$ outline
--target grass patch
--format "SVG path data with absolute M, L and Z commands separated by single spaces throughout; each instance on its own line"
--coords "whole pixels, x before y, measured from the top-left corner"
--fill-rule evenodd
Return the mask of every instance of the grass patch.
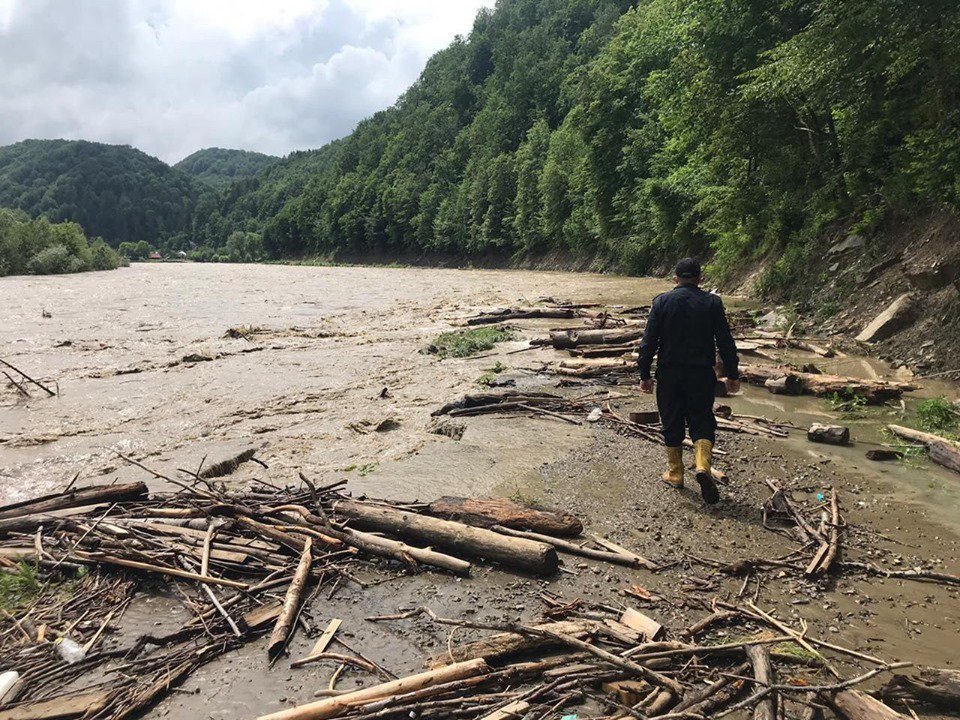
M 518 488 L 509 496 L 509 500 L 515 503 L 535 510 L 538 506 L 538 501 L 536 498 L 526 495 Z
M 955 438 L 960 430 L 960 411 L 944 397 L 926 399 L 918 403 L 915 410 L 915 423 L 918 428 L 930 432 Z
M 435 354 L 442 359 L 452 357 L 460 358 L 467 357 L 493 348 L 498 343 L 515 339 L 516 335 L 511 329 L 500 327 L 483 327 L 465 330 L 442 333 L 427 347 L 427 352 Z
M 487 387 L 495 380 L 497 375 L 503 372 L 507 369 L 499 360 L 492 367 L 485 369 L 484 373 L 476 379 L 476 384 L 485 387 Z
M 14 571 L 0 573 L 0 608 L 8 612 L 12 612 L 33 602 L 39 595 L 43 588 L 43 583 L 39 580 L 36 566 L 26 562 L 20 562 Z
M 849 392 L 850 393 L 842 393 L 836 392 L 826 400 L 831 409 L 840 414 L 843 418 L 848 420 L 863 419 L 871 414 L 866 397 Z

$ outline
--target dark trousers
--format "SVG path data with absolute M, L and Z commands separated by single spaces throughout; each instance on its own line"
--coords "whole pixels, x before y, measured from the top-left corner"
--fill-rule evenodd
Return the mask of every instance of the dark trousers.
M 671 365 L 657 368 L 656 398 L 663 428 L 662 432 L 667 447 L 677 447 L 682 445 L 685 434 L 685 426 L 689 428 L 690 436 L 693 441 L 704 439 L 715 442 L 716 424 L 713 407 L 717 379 L 713 367 Z

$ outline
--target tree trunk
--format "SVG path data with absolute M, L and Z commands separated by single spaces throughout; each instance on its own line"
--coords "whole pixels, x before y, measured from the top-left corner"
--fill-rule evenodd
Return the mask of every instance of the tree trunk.
M 921 668 L 918 676 L 894 675 L 884 688 L 882 692 L 883 696 L 889 698 L 893 697 L 898 698 L 907 697 L 947 709 L 955 709 L 960 708 L 960 670 L 953 669 Z
M 491 669 L 481 658 L 444 667 L 329 698 L 259 717 L 258 720 L 323 720 L 340 717 L 359 705 L 374 701 L 488 673 Z
M 915 390 L 915 386 L 906 383 L 800 372 L 788 366 L 782 367 L 770 365 L 746 364 L 740 367 L 742 381 L 750 384 L 765 385 L 768 380 L 778 381 L 786 376 L 793 376 L 797 380 L 787 382 L 794 383 L 799 380 L 803 393 L 821 396 L 831 396 L 836 393 L 844 397 L 851 394 L 865 398 L 870 404 L 878 404 L 890 399 L 899 398 L 903 392 Z
M 274 627 L 270 637 L 267 649 L 269 657 L 273 658 L 282 652 L 292 631 L 301 602 L 312 562 L 312 539 L 307 538 L 299 563 L 286 593 L 282 611 Z
M 50 495 L 0 507 L 0 519 L 5 519 L 89 505 L 126 501 L 144 498 L 148 493 L 146 485 L 140 482 L 126 484 L 93 486 L 75 489 L 67 492 Z
M 550 545 L 530 540 L 505 536 L 487 529 L 473 527 L 460 523 L 379 506 L 365 505 L 350 501 L 338 501 L 333 506 L 334 512 L 352 519 L 359 528 L 398 535 L 406 539 L 424 542 L 458 553 L 481 558 L 541 575 L 550 575 L 556 572 L 559 563 L 556 550 Z
M 451 648 L 428 658 L 425 665 L 429 668 L 437 668 L 459 662 L 481 658 L 490 661 L 515 653 L 528 651 L 537 648 L 558 646 L 563 644 L 550 637 L 525 635 L 520 633 L 505 632 L 491 635 L 469 643 Z M 582 639 L 589 635 L 596 627 L 588 621 L 562 621 L 534 626 L 541 629 L 550 630 Z
M 804 394 L 804 386 L 801 380 L 795 375 L 788 374 L 781 377 L 766 379 L 763 384 L 772 394 L 798 396 Z
M 472 526 L 488 528 L 497 525 L 520 530 L 529 530 L 553 536 L 576 536 L 582 534 L 583 526 L 579 519 L 568 513 L 557 510 L 533 508 L 501 498 L 476 498 L 443 497 L 429 504 L 429 514 L 440 518 L 459 521 Z

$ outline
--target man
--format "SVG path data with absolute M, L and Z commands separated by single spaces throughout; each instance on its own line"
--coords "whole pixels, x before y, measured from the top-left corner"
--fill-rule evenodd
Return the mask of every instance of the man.
M 651 370 L 654 355 L 658 356 L 656 376 L 656 397 L 667 451 L 668 469 L 663 478 L 671 487 L 682 488 L 684 480 L 682 449 L 686 426 L 694 443 L 696 462 L 696 476 L 704 501 L 712 505 L 719 501 L 719 492 L 712 476 L 711 467 L 716 427 L 713 405 L 717 379 L 715 369 L 717 351 L 722 361 L 728 393 L 739 392 L 738 357 L 721 298 L 699 288 L 702 277 L 701 265 L 694 258 L 684 258 L 675 268 L 675 288 L 654 299 L 639 352 L 639 366 L 642 392 L 651 393 L 654 388 Z

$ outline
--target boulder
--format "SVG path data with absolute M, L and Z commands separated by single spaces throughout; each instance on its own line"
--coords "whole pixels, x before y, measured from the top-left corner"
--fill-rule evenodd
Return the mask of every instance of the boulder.
M 960 260 L 956 259 L 948 260 L 941 259 L 929 265 L 908 268 L 905 273 L 906 278 L 913 288 L 923 291 L 932 291 L 941 289 L 960 279 Z
M 865 244 L 865 239 L 859 235 L 853 234 L 848 236 L 842 241 L 838 242 L 829 249 L 828 254 L 833 255 L 842 253 L 850 250 L 862 248 Z
M 807 436 L 809 441 L 834 445 L 848 445 L 850 441 L 850 432 L 848 428 L 842 426 L 813 423 L 808 430 Z
M 913 295 L 909 293 L 904 293 L 895 300 L 867 326 L 863 330 L 856 338 L 860 342 L 878 342 L 891 337 L 907 327 L 916 319 L 916 308 Z

